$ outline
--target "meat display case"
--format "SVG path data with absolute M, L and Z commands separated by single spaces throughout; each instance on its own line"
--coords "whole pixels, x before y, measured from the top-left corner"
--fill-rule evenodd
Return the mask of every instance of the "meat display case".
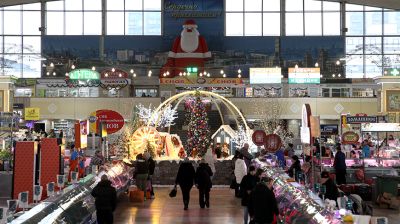
M 73 224 L 86 223 L 96 223 L 95 213 L 94 200 L 90 193 L 99 181 L 102 175 L 106 174 L 119 194 L 125 191 L 128 187 L 130 181 L 132 168 L 125 165 L 121 162 L 118 163 L 105 165 L 100 170 L 97 175 L 91 174 L 81 179 L 78 183 L 73 184 L 62 190 L 62 192 L 58 192 L 53 196 L 41 202 L 28 211 L 25 212 L 20 216 L 11 222 L 13 224 L 25 224 L 36 223 L 40 224 L 53 223 L 69 223 Z

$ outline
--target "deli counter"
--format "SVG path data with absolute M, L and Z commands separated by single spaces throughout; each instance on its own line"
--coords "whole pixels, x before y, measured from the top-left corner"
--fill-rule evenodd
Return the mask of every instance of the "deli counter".
M 86 223 L 96 223 L 94 202 L 94 198 L 91 196 L 91 192 L 100 180 L 102 175 L 106 174 L 114 187 L 116 188 L 118 194 L 124 192 L 128 187 L 131 177 L 131 173 L 132 169 L 121 162 L 102 166 L 97 175 L 90 174 L 76 183 L 71 185 L 59 192 L 43 201 L 10 222 L 13 224 L 23 224 L 38 223 L 42 224 L 53 223 L 69 223 L 73 224 Z

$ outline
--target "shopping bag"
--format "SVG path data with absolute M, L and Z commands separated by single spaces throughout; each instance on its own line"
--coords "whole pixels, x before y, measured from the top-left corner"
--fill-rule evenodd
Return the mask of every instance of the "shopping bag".
M 176 197 L 177 193 L 177 190 L 176 185 L 171 191 L 169 194 L 169 195 L 171 198 Z

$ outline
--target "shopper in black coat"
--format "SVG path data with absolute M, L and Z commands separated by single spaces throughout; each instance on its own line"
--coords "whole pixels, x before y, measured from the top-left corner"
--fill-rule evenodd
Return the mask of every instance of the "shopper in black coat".
M 298 175 L 297 175 L 300 171 L 301 173 L 301 164 L 299 159 L 298 156 L 294 155 L 293 157 L 292 155 L 292 164 L 288 170 L 288 174 L 291 178 L 295 178 L 296 181 L 298 181 Z
M 180 164 L 179 168 L 175 182 L 175 185 L 179 185 L 181 189 L 184 205 L 184 210 L 187 210 L 190 198 L 190 191 L 193 186 L 194 181 L 195 177 L 195 170 L 192 164 L 189 160 L 188 158 L 185 158 L 183 162 Z
M 321 184 L 325 186 L 326 192 L 325 190 L 324 198 L 327 199 L 332 200 L 337 202 L 337 197 L 338 199 L 339 193 L 338 188 L 332 179 L 331 179 L 328 171 L 323 171 L 321 174 Z
M 265 176 L 261 181 L 261 182 L 257 184 L 255 188 L 250 195 L 248 203 L 248 209 L 250 216 L 254 223 L 261 224 L 267 224 L 272 223 L 274 219 L 274 215 L 278 216 L 279 212 L 276 199 L 273 191 L 272 190 L 273 180 Z
M 250 195 L 252 191 L 255 187 L 259 179 L 256 175 L 257 172 L 254 166 L 250 166 L 248 174 L 244 176 L 240 184 L 240 190 L 242 198 L 241 201 L 241 205 L 244 206 L 244 223 L 247 224 L 249 215 L 248 210 L 248 203 Z
M 213 175 L 212 171 L 209 165 L 206 163 L 204 159 L 202 159 L 196 171 L 195 183 L 198 188 L 199 192 L 199 204 L 201 208 L 205 208 L 205 205 L 208 209 L 210 205 L 209 202 L 209 193 L 212 186 L 211 176 Z
M 346 158 L 346 156 L 341 150 L 341 145 L 337 143 L 336 148 L 337 151 L 334 159 L 334 163 L 333 165 L 335 169 L 336 177 L 336 182 L 338 185 L 345 184 L 346 184 L 346 171 L 347 167 L 345 162 Z
M 113 222 L 113 211 L 115 210 L 116 206 L 116 201 L 117 197 L 116 190 L 115 188 L 111 186 L 111 181 L 109 181 L 107 175 L 102 175 L 101 180 L 97 185 L 92 191 L 91 194 L 95 199 L 95 204 L 97 216 L 97 223 L 100 224 L 112 224 Z
M 152 157 L 151 156 L 147 151 L 145 154 L 144 152 L 144 157 L 148 164 L 148 180 L 150 183 L 150 188 L 151 186 L 150 192 L 151 198 L 154 199 L 154 191 L 152 183 L 152 179 L 154 172 L 156 164 Z

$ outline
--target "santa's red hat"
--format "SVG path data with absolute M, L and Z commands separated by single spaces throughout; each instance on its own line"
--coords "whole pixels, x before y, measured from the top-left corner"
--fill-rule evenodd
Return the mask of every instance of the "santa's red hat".
M 188 28 L 189 26 L 189 28 L 192 27 L 197 28 L 197 24 L 196 23 L 193 19 L 188 19 L 190 20 L 186 20 L 183 25 L 184 28 Z

